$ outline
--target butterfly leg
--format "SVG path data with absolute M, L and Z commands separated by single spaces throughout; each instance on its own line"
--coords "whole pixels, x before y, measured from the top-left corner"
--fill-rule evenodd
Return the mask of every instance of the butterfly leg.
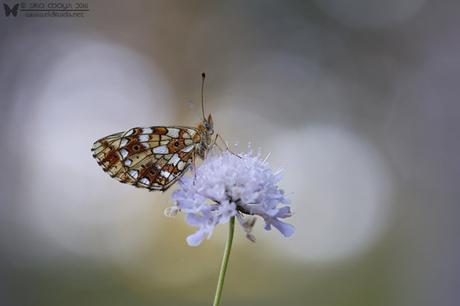
M 192 169 L 194 178 L 193 180 L 193 184 L 195 184 L 196 180 L 196 158 L 194 154 L 192 156 Z
M 219 136 L 219 134 L 216 134 L 213 141 L 211 145 L 211 151 L 214 146 L 215 146 L 222 152 L 223 152 L 222 148 L 217 144 L 217 140 Z
M 242 158 L 239 155 L 235 153 L 229 148 L 227 143 L 220 134 L 217 133 L 215 138 L 215 142 L 218 147 L 220 148 L 217 144 L 217 139 L 219 138 L 223 144 L 224 144 L 227 151 L 229 151 L 229 152 L 237 157 Z

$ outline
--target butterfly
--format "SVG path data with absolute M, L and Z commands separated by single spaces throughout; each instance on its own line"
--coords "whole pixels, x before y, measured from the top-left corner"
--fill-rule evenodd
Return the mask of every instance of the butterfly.
M 92 147 L 93 156 L 105 172 L 119 181 L 152 191 L 156 190 L 165 191 L 181 178 L 198 157 L 205 159 L 207 153 L 212 145 L 213 121 L 210 113 L 206 119 L 204 113 L 203 91 L 205 75 L 203 72 L 201 91 L 203 120 L 197 127 L 169 126 L 136 127 L 123 132 L 116 133 L 97 140 Z
M 7 4 L 3 3 L 4 8 L 5 12 L 5 16 L 7 17 L 11 14 L 15 17 L 17 16 L 18 12 L 19 4 L 15 4 L 11 9 Z

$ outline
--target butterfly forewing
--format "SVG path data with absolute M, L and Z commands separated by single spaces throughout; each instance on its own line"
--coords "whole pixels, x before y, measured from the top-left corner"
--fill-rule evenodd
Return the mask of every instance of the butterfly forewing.
M 121 182 L 152 190 L 166 190 L 182 176 L 190 165 L 202 138 L 196 129 L 187 127 L 167 127 L 157 126 L 144 128 L 134 128 L 127 131 L 110 135 L 95 142 L 92 147 L 93 155 L 105 172 Z

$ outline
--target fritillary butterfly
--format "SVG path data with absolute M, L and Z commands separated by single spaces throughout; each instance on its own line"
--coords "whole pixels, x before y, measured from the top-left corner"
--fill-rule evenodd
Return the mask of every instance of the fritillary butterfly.
M 140 127 L 132 128 L 127 131 L 113 134 L 98 140 L 94 143 L 92 148 L 93 156 L 105 172 L 122 183 L 126 183 L 152 191 L 156 190 L 165 191 L 184 175 L 186 171 L 195 160 L 197 156 L 203 160 L 212 143 L 213 123 L 211 114 L 206 119 L 204 115 L 203 90 L 205 76 L 203 72 L 202 77 L 202 106 L 203 120 L 197 127 L 167 126 Z

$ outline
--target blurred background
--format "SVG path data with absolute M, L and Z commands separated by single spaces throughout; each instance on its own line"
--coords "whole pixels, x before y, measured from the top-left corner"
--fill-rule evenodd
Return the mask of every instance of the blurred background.
M 0 162 L 0 305 L 62 306 L 67 305 L 211 305 L 226 235 L 225 225 L 199 247 L 188 247 L 184 238 L 195 230 L 186 225 L 182 215 L 168 219 L 162 212 L 173 204 L 170 193 L 152 193 L 119 183 L 104 174 L 90 154 L 91 144 L 98 138 L 137 126 L 168 125 L 194 125 L 200 121 L 200 73 L 207 72 L 206 109 L 213 114 L 215 127 L 230 144 L 239 143 L 238 151 L 246 151 L 248 143 L 266 153 L 273 168 L 285 170 L 281 184 L 291 199 L 295 214 L 289 221 L 296 226 L 296 234 L 287 240 L 275 231 L 265 232 L 258 222 L 255 245 L 247 240 L 239 227 L 225 286 L 222 305 L 392 305 L 458 305 L 460 300 L 459 189 L 460 70 L 459 1 L 398 0 L 236 1 L 88 1 L 89 11 L 79 18 L 26 17 L 21 11 L 17 17 L 0 12 L 0 119 L 2 152 Z

